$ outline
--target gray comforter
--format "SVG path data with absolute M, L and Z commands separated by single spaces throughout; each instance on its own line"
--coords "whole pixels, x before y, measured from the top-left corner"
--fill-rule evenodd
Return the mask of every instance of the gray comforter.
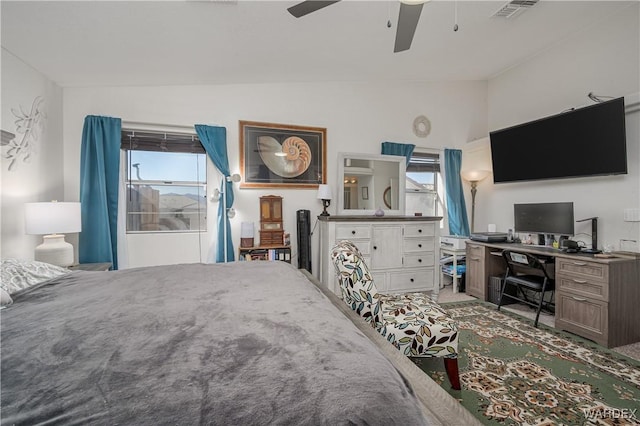
M 74 272 L 14 297 L 14 304 L 1 311 L 1 418 L 3 424 L 153 424 L 189 425 L 194 424 L 234 425 L 263 424 L 398 424 L 409 425 L 426 423 L 411 389 L 383 355 L 306 277 L 285 262 L 243 262 L 217 265 L 192 264 L 132 269 L 112 272 Z

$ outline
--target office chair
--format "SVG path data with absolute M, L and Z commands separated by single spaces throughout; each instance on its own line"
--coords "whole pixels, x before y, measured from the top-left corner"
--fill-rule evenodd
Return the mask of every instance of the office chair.
M 499 311 L 505 297 L 521 302 L 536 308 L 536 315 L 534 325 L 537 328 L 540 313 L 544 304 L 546 308 L 551 310 L 553 306 L 553 293 L 555 289 L 555 280 L 548 273 L 540 259 L 528 253 L 519 252 L 510 250 L 504 250 L 502 255 L 506 263 L 506 271 L 502 285 L 499 303 L 497 308 Z M 528 299 L 526 291 L 532 291 L 540 294 L 538 301 Z M 509 294 L 505 291 L 508 286 L 515 286 L 515 295 Z M 551 292 L 551 299 L 547 302 L 544 301 L 544 297 L 547 292 Z

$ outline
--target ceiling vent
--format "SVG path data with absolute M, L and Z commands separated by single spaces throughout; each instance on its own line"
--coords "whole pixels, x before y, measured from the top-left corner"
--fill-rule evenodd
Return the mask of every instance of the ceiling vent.
M 512 0 L 504 5 L 497 11 L 491 17 L 512 18 L 518 15 L 528 9 L 534 6 L 539 0 Z

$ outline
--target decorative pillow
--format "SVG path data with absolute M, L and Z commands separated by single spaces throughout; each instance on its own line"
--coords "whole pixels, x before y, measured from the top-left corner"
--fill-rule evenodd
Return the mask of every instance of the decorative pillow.
M 2 288 L 0 288 L 0 310 L 4 307 L 13 303 L 13 301 L 10 296 L 9 293 Z
M 38 261 L 10 259 L 0 261 L 0 287 L 10 295 L 16 292 L 57 277 L 70 273 L 71 271 L 65 268 Z

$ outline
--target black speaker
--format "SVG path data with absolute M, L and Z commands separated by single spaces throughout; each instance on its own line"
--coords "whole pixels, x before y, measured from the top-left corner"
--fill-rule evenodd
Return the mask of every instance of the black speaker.
M 298 269 L 305 269 L 310 272 L 312 272 L 311 265 L 311 257 L 310 212 L 309 210 L 298 210 L 296 215 L 297 219 L 297 232 L 298 254 Z

